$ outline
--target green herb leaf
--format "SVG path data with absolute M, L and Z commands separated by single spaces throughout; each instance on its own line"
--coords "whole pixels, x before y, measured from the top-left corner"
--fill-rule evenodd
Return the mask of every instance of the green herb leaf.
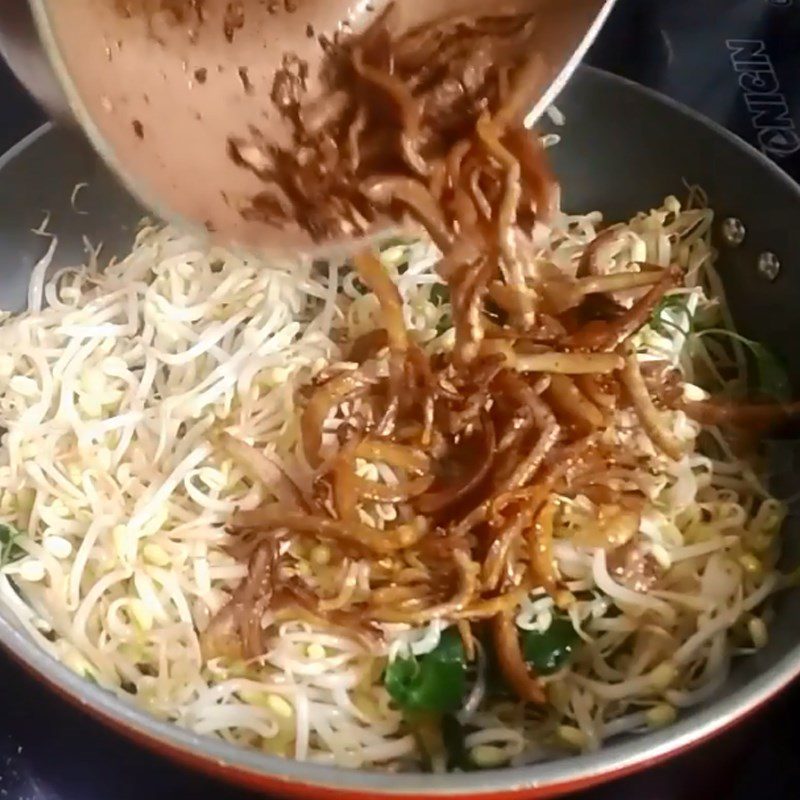
M 786 367 L 768 348 L 733 331 L 722 328 L 705 328 L 701 330 L 695 317 L 688 312 L 688 302 L 691 295 L 683 293 L 673 293 L 664 296 L 653 312 L 650 322 L 651 326 L 657 333 L 666 334 L 669 328 L 677 330 L 687 336 L 693 335 L 698 338 L 702 336 L 728 337 L 737 341 L 747 348 L 755 369 L 757 379 L 752 388 L 759 393 L 784 403 L 791 399 L 791 388 Z M 684 329 L 668 318 L 668 311 L 683 312 L 689 316 L 689 330 Z
M 792 396 L 791 387 L 786 367 L 775 354 L 762 345 L 754 343 L 751 349 L 757 365 L 759 388 L 762 394 L 782 402 L 789 402 Z
M 540 675 L 549 675 L 561 669 L 568 661 L 579 644 L 580 639 L 569 618 L 560 616 L 554 618 L 547 630 L 543 632 L 533 631 L 523 631 L 522 636 L 522 648 L 525 660 L 533 666 Z
M 397 658 L 386 669 L 384 675 L 384 685 L 391 696 L 403 710 L 444 713 L 454 711 L 459 708 L 466 690 L 466 659 L 462 642 L 457 630 L 450 628 L 443 633 L 439 643 L 435 649 L 421 657 Z
M 752 387 L 758 393 L 780 402 L 789 402 L 791 398 L 791 386 L 786 367 L 779 358 L 766 347 L 735 332 L 725 329 L 716 328 L 704 330 L 696 335 L 703 336 L 709 335 L 722 338 L 728 337 L 737 341 L 747 348 L 756 372 L 756 380 Z
M 18 530 L 9 524 L 5 523 L 0 523 L 0 568 L 1 568 L 20 559 L 25 555 L 25 551 L 17 544 L 16 540 L 21 534 Z

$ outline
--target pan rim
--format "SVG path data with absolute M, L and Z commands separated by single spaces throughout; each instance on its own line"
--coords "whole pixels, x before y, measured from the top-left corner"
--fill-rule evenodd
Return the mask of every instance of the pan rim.
M 21 631 L 14 628 L 0 614 L 0 644 L 44 682 L 106 720 L 113 721 L 137 738 L 203 763 L 208 768 L 231 772 L 229 776 L 255 784 L 272 780 L 291 789 L 351 792 L 365 796 L 419 796 L 486 795 L 508 793 L 560 793 L 603 782 L 665 759 L 712 737 L 762 706 L 800 674 L 800 636 L 796 644 L 758 678 L 665 729 L 618 743 L 611 742 L 596 753 L 572 756 L 538 764 L 466 774 L 433 775 L 418 773 L 393 775 L 378 772 L 356 771 L 283 759 L 192 732 L 173 723 L 161 721 L 132 704 L 83 679 L 52 658 Z M 725 128 L 684 105 L 649 88 L 604 71 L 584 65 L 578 73 L 623 85 L 634 94 L 643 94 L 715 133 L 740 150 L 743 158 L 755 159 L 800 200 L 800 187 L 772 160 Z M 18 142 L 0 158 L 0 172 L 38 140 L 58 129 L 48 122 Z

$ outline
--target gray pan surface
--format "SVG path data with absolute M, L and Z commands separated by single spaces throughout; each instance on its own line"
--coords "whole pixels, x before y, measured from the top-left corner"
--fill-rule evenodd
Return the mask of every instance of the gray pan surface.
M 555 168 L 564 189 L 564 208 L 575 211 L 601 210 L 613 220 L 656 205 L 668 194 L 686 197 L 686 182 L 704 187 L 720 220 L 732 215 L 744 221 L 748 234 L 742 247 L 724 250 L 721 269 L 739 330 L 773 347 L 785 358 L 794 377 L 800 375 L 800 317 L 795 308 L 800 294 L 800 189 L 771 162 L 722 129 L 682 107 L 632 83 L 586 67 L 579 72 L 558 103 L 567 118 L 560 144 L 552 152 Z M 256 783 L 260 775 L 320 787 L 376 794 L 441 795 L 514 791 L 534 794 L 578 788 L 663 758 L 715 733 L 763 703 L 800 673 L 800 591 L 782 596 L 768 645 L 755 656 L 735 662 L 729 682 L 713 700 L 682 715 L 676 724 L 661 731 L 614 741 L 599 752 L 530 767 L 448 776 L 414 775 L 391 776 L 299 764 L 236 748 L 159 721 L 81 679 L 42 653 L 15 625 L 0 606 L 0 642 L 34 672 L 68 696 L 160 748 L 181 751 Z M 125 252 L 142 212 L 113 179 L 83 141 L 66 132 L 45 127 L 0 159 L 0 308 L 23 308 L 29 271 L 45 250 L 47 242 L 31 233 L 50 212 L 50 229 L 59 236 L 58 265 L 83 263 L 83 235 L 105 244 L 104 256 Z M 760 253 L 773 251 L 783 266 L 776 280 L 768 282 L 756 269 Z M 797 520 L 791 516 L 786 527 L 787 559 L 796 552 Z M 783 469 L 792 472 L 794 448 L 786 443 L 776 447 Z M 75 184 L 86 182 L 87 186 L 70 202 Z

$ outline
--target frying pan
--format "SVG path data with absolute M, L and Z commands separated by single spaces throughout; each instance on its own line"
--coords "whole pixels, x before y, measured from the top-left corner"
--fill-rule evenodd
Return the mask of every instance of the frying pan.
M 720 220 L 734 216 L 745 223 L 747 234 L 742 245 L 722 252 L 721 271 L 740 331 L 769 345 L 784 357 L 793 375 L 800 376 L 800 350 L 792 347 L 800 328 L 792 297 L 800 295 L 800 242 L 795 231 L 800 215 L 800 189 L 766 158 L 719 127 L 671 101 L 627 81 L 593 69 L 582 68 L 558 102 L 568 121 L 552 157 L 563 185 L 566 210 L 600 209 L 613 220 L 656 205 L 668 194 L 686 196 L 686 183 L 702 185 Z M 85 681 L 38 650 L 0 604 L 0 642 L 17 659 L 53 689 L 144 745 L 208 772 L 279 795 L 322 798 L 394 796 L 425 798 L 441 797 L 542 798 L 584 788 L 642 768 L 703 741 L 756 710 L 800 674 L 800 590 L 780 596 L 768 645 L 757 654 L 734 662 L 728 683 L 706 703 L 684 713 L 676 724 L 657 732 L 614 740 L 598 752 L 526 767 L 454 775 L 390 774 L 350 771 L 283 760 L 200 736 L 150 717 L 147 713 Z M 0 161 L 0 306 L 13 309 L 24 306 L 28 274 L 47 244 L 30 232 L 50 211 L 50 229 L 59 236 L 58 265 L 83 262 L 83 234 L 95 242 L 104 241 L 106 256 L 124 251 L 143 212 L 109 174 L 81 138 L 47 125 L 19 144 Z M 793 442 L 773 442 L 773 453 L 780 458 L 785 485 L 794 483 Z M 797 556 L 797 520 L 790 515 L 785 532 L 787 560 Z M 772 252 L 782 267 L 771 281 L 758 268 L 760 256 Z M 76 183 L 89 183 L 70 203 Z

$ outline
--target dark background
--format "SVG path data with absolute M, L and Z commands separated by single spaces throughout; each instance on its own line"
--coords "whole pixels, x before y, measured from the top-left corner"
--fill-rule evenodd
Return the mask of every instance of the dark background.
M 764 151 L 796 179 L 800 173 L 800 0 L 618 0 L 618 6 L 590 56 L 591 62 L 658 89 L 712 117 Z M 185 797 L 194 800 L 252 800 L 252 796 L 180 769 L 116 736 L 47 692 L 4 656 L 0 654 L 0 800 L 177 800 Z M 786 800 L 800 797 L 800 757 L 794 744 L 800 711 L 800 688 L 795 687 L 778 700 L 769 709 L 713 742 L 663 766 L 580 796 L 574 800 L 724 800 Z M 0 152 L 5 150 L 45 119 L 0 63 Z M 761 64 L 757 85 L 743 79 L 741 60 L 743 51 L 747 60 Z M 743 86 L 750 91 L 749 105 Z

